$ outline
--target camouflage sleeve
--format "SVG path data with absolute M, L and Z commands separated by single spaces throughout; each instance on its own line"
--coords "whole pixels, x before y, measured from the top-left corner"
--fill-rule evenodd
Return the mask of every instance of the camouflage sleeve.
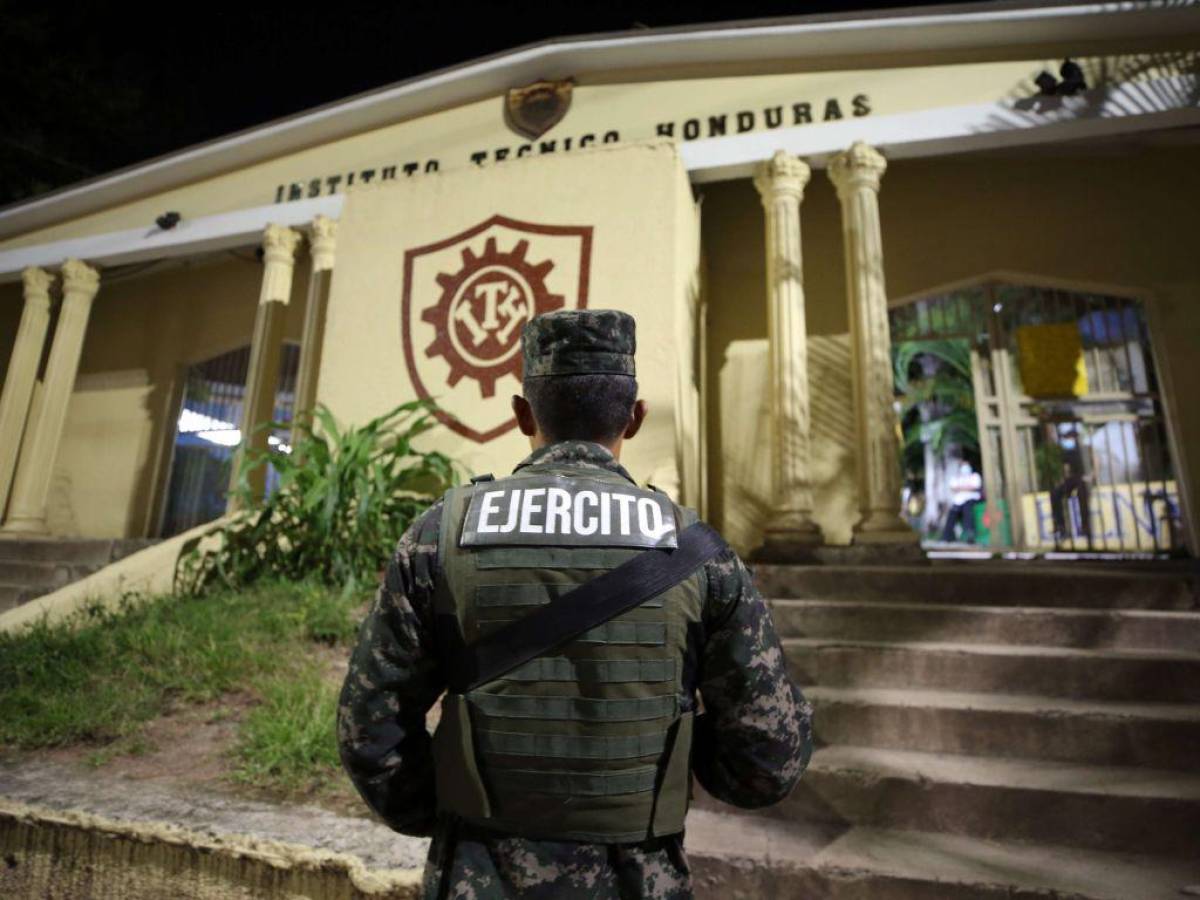
M 442 506 L 439 500 L 405 532 L 398 544 L 372 606 L 361 627 L 339 700 L 337 732 L 342 765 L 368 806 L 395 830 L 408 834 L 423 835 L 431 833 L 435 811 L 433 759 L 424 717 L 444 688 L 444 680 L 437 663 L 434 643 L 432 593 L 437 570 L 437 545 Z
M 706 637 L 701 656 L 699 687 L 705 711 L 697 720 L 693 760 L 694 773 L 702 786 L 716 798 L 740 807 L 752 808 L 779 802 L 789 794 L 807 765 L 812 752 L 811 708 L 790 676 L 784 652 L 774 626 L 768 604 L 755 587 L 748 571 L 735 552 L 729 549 L 706 567 L 709 590 L 705 621 Z

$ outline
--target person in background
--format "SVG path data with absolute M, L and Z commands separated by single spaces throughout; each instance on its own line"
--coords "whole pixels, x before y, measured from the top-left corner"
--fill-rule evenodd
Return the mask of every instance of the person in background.
M 950 480 L 952 506 L 948 514 L 941 538 L 945 542 L 954 542 L 956 538 L 956 528 L 961 525 L 962 529 L 961 543 L 975 543 L 974 507 L 982 498 L 982 479 L 980 474 L 976 472 L 967 460 L 960 461 L 958 472 Z

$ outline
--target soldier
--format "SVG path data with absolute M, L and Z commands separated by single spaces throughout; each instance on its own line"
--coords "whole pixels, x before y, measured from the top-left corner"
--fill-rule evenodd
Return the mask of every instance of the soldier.
M 507 479 L 477 478 L 437 502 L 402 536 L 360 635 L 340 699 L 337 731 L 343 764 L 368 806 L 399 833 L 433 836 L 424 878 L 428 898 L 684 898 L 692 896 L 682 834 L 692 775 L 713 797 L 741 807 L 759 807 L 782 801 L 797 782 L 811 755 L 811 709 L 792 680 L 767 606 L 736 554 L 663 494 L 639 488 L 618 460 L 623 442 L 636 436 L 648 411 L 637 395 L 634 320 L 615 310 L 578 310 L 532 318 L 522 334 L 525 396 L 512 398 L 520 429 L 534 449 Z M 703 563 L 689 562 L 685 555 L 704 529 L 714 536 Z M 431 740 L 424 718 L 448 685 L 437 730 Z M 601 594 L 608 611 L 586 623 L 581 618 L 596 600 Z M 556 613 L 573 631 L 553 632 Z M 627 611 L 611 615 L 618 600 Z

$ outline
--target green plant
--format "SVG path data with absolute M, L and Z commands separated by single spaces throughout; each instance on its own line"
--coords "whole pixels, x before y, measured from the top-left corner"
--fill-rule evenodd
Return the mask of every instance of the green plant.
M 251 584 L 260 579 L 308 580 L 351 588 L 375 580 L 405 528 L 456 479 L 456 467 L 444 454 L 417 450 L 412 441 L 434 425 L 429 402 L 412 401 L 359 427 L 341 428 L 326 407 L 314 410 L 317 426 L 300 423 L 290 454 L 272 450 L 246 454 L 234 493 L 240 513 L 183 547 L 175 585 L 182 592 L 202 592 L 217 586 L 234 587 Z M 278 486 L 266 499 L 257 498 L 250 486 L 249 472 L 270 462 L 278 474 Z
M 181 704 L 213 701 L 232 691 L 253 689 L 314 654 L 314 642 L 349 644 L 356 616 L 369 594 L 332 591 L 320 585 L 263 582 L 245 590 L 212 592 L 202 597 L 131 598 L 117 611 L 92 606 L 69 620 L 53 624 L 42 622 L 17 634 L 0 634 L 0 745 L 26 749 L 82 743 L 97 745 L 92 761 L 98 764 L 115 753 L 135 752 L 144 745 L 139 734 L 143 724 Z
M 894 374 L 897 392 L 901 394 L 901 415 L 904 437 L 904 451 L 912 469 L 923 468 L 922 448 L 928 442 L 936 455 L 942 456 L 953 446 L 963 448 L 969 455 L 978 456 L 980 444 L 972 375 L 969 343 L 963 339 L 899 341 L 894 346 Z M 923 365 L 920 376 L 914 376 L 913 371 L 922 357 L 935 359 L 936 365 L 932 375 L 925 374 Z M 929 412 L 924 418 L 919 414 L 923 407 Z
M 313 781 L 336 770 L 339 764 L 335 730 L 337 686 L 322 677 L 315 666 L 310 665 L 297 672 L 281 672 L 261 686 L 262 702 L 251 710 L 241 725 L 234 755 L 237 761 L 234 778 L 245 783 L 293 792 L 310 786 Z
M 1042 489 L 1048 489 L 1060 483 L 1064 477 L 1065 452 L 1061 446 L 1055 443 L 1046 441 L 1036 447 L 1034 451 L 1034 458 L 1038 481 L 1038 487 Z

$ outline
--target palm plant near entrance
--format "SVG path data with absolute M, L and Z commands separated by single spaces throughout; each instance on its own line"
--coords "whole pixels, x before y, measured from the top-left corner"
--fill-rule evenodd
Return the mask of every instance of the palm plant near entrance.
M 980 439 L 972 374 L 970 346 L 966 339 L 898 340 L 893 346 L 895 390 L 899 396 L 903 463 L 908 482 L 922 485 L 926 504 L 924 520 L 926 530 L 934 525 L 938 517 L 936 509 L 929 506 L 938 496 L 942 468 L 954 458 L 966 459 L 978 470 L 980 466 Z

